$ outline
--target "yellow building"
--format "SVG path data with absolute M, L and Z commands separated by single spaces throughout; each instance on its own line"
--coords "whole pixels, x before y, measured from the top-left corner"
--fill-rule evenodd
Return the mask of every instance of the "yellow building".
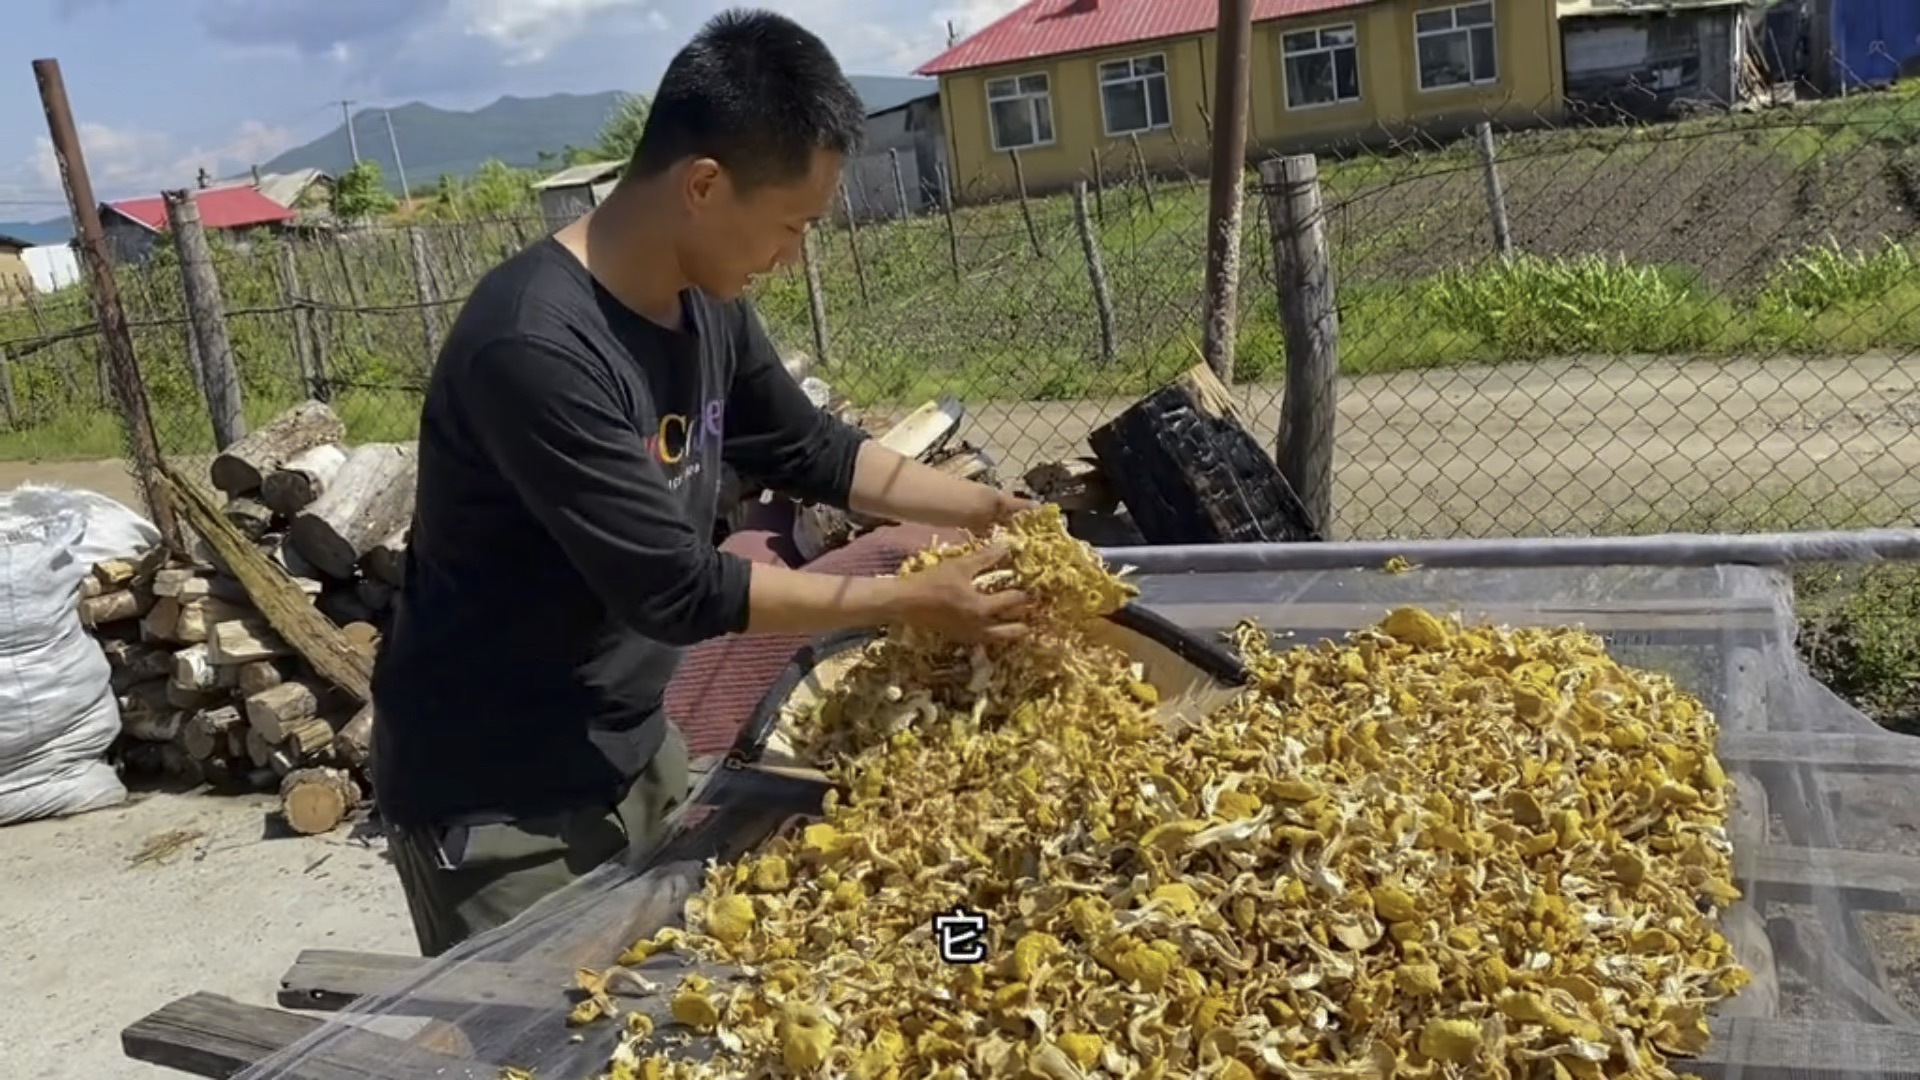
M 1128 168 L 1136 139 L 1150 169 L 1186 166 L 1205 172 L 1215 65 L 1216 0 L 1033 0 L 918 69 L 939 79 L 954 190 L 961 202 L 1013 191 L 1015 153 L 1030 192 L 1056 188 L 1090 175 L 1096 154 L 1109 177 Z M 1418 128 L 1443 131 L 1488 118 L 1515 124 L 1560 114 L 1561 58 L 1555 0 L 1255 0 L 1249 128 L 1249 150 L 1307 148 L 1337 139 Z
M 26 293 L 32 289 L 32 279 L 24 257 L 25 250 L 31 246 L 25 241 L 0 233 L 0 307 L 23 301 Z

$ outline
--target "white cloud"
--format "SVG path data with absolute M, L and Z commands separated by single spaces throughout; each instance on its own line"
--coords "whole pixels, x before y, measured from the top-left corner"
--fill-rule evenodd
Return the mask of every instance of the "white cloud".
M 647 0 L 453 0 L 447 17 L 459 24 L 468 35 L 476 36 L 500 48 L 506 63 L 513 65 L 535 64 L 549 59 L 557 48 L 594 29 L 597 22 L 639 14 L 657 26 L 666 20 Z
M 298 140 L 290 130 L 248 120 L 237 126 L 230 135 L 212 144 L 185 144 L 160 132 L 85 122 L 78 125 L 82 151 L 95 195 L 103 200 L 156 194 L 165 188 L 193 187 L 202 167 L 217 178 L 238 174 L 294 145 Z M 63 201 L 59 171 L 48 137 L 36 137 L 34 154 L 14 170 L 11 183 L 0 173 L 0 198 L 23 201 L 34 200 Z

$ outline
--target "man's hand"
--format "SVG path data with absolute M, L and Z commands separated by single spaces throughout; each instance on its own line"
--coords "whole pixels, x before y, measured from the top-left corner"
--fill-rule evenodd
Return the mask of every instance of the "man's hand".
M 996 567 L 1009 554 L 1004 546 L 994 545 L 972 554 L 945 561 L 925 571 L 900 580 L 899 617 L 902 622 L 958 640 L 972 642 L 1002 642 L 1021 639 L 1029 629 L 1020 621 L 1029 601 L 1025 593 L 1013 589 L 990 593 L 981 591 L 974 579 Z
M 983 485 L 977 485 L 984 492 L 983 505 L 973 520 L 964 527 L 977 534 L 984 534 L 996 526 L 1008 524 L 1017 514 L 1040 506 L 1035 501 L 1018 497 L 1010 493 Z

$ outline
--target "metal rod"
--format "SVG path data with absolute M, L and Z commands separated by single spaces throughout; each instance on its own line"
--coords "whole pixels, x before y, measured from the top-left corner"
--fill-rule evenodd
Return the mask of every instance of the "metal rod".
M 1264 572 L 1380 568 L 1393 556 L 1427 568 L 1540 568 L 1624 565 L 1694 567 L 1725 565 L 1782 566 L 1819 562 L 1920 561 L 1920 529 L 1871 529 L 1747 534 L 1668 534 L 1610 537 L 1461 539 L 1268 544 L 1181 545 L 1103 548 L 1098 554 L 1112 565 L 1133 567 L 1141 574 Z

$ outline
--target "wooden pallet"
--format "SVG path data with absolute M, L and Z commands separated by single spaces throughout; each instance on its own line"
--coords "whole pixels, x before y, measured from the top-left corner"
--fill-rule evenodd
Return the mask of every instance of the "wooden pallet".
M 1860 922 L 1858 911 L 1920 914 L 1920 858 L 1843 850 L 1821 816 L 1787 815 L 1775 826 L 1769 806 L 1825 804 L 1832 776 L 1845 773 L 1920 775 L 1920 739 L 1888 734 L 1833 734 L 1769 730 L 1769 723 L 1788 703 L 1770 708 L 1762 649 L 1791 647 L 1768 633 L 1758 612 L 1720 625 L 1723 661 L 1720 755 L 1741 796 L 1731 826 L 1736 874 L 1746 898 L 1726 915 L 1726 933 L 1756 978 L 1713 1019 L 1713 1042 L 1689 1070 L 1704 1076 L 1853 1080 L 1887 1074 L 1920 1057 L 1920 1020 L 1896 998 Z M 656 869 L 622 887 L 623 903 L 599 902 L 586 911 L 618 913 L 586 933 L 577 920 L 545 919 L 539 908 L 516 922 L 561 927 L 563 941 L 515 940 L 515 949 L 481 949 L 477 959 L 457 961 L 324 950 L 303 951 L 283 979 L 278 1004 L 299 1013 L 242 1004 L 210 994 L 195 994 L 170 1003 L 122 1032 L 127 1056 L 201 1076 L 228 1077 L 320 1029 L 312 1013 L 345 1010 L 378 999 L 377 1011 L 439 1021 L 420 1036 L 405 1041 L 336 1023 L 340 1037 L 302 1055 L 301 1065 L 275 1074 L 293 1080 L 398 1080 L 494 1077 L 513 1061 L 476 1061 L 457 1036 L 458 1028 L 483 1023 L 491 1033 L 515 1024 L 548 1053 L 574 1033 L 557 1027 L 575 967 L 603 967 L 625 944 L 672 920 L 704 857 L 734 858 L 791 822 L 787 811 L 725 804 L 655 861 Z M 1851 1021 L 1781 1016 L 1782 976 L 1800 973 L 1856 1015 Z M 1820 912 L 1828 932 L 1811 936 L 1789 916 L 1767 914 L 1775 904 L 1803 904 L 1816 894 L 1839 899 L 1845 910 Z M 1703 612 L 1642 612 L 1628 632 L 1705 631 Z M 610 1052 L 613 1026 L 601 1024 L 579 1044 L 578 1075 L 592 1076 Z M 1305 625 L 1360 626 L 1340 613 L 1317 613 Z M 663 1002 L 627 998 L 622 1007 L 665 1017 Z M 708 780 L 705 793 L 735 774 L 724 770 Z

